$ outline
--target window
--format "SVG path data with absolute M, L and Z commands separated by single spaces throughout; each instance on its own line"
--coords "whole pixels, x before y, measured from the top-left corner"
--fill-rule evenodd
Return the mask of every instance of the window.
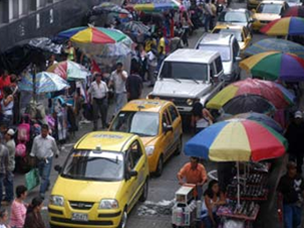
M 19 14 L 19 0 L 9 0 L 9 20 L 12 20 L 18 18 Z
M 239 49 L 240 51 L 238 43 L 234 38 L 233 42 L 232 46 L 233 45 L 232 49 L 233 47 L 233 57 L 234 59 L 232 60 L 236 60 L 235 59 L 239 54 Z
M 4 12 L 3 5 L 3 1 L 0 1 L 0 24 L 4 23 Z
M 170 119 L 168 113 L 167 109 L 163 114 L 162 121 L 163 126 L 167 126 L 171 125 Z
M 217 75 L 219 73 L 223 70 L 222 61 L 220 57 L 217 57 L 215 60 L 216 69 Z
M 222 61 L 225 62 L 229 62 L 231 59 L 231 50 L 229 46 L 219 45 L 200 44 L 199 48 L 200 50 L 211 51 L 218 51 L 220 53 Z
M 171 116 L 172 124 L 175 120 L 179 115 L 175 107 L 173 106 L 169 106 L 169 111 Z
M 130 147 L 128 150 L 128 166 L 131 170 L 135 168 L 138 162 L 143 154 L 142 150 L 138 141 L 136 140 Z

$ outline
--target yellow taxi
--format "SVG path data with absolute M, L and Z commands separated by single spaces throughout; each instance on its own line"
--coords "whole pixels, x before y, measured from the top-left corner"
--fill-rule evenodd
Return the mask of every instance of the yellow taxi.
M 149 174 L 147 158 L 143 144 L 139 136 L 127 133 L 111 132 L 105 132 L 101 131 L 88 133 L 76 143 L 66 160 L 63 167 L 57 166 L 54 168 L 60 173 L 52 191 L 48 208 L 51 227 L 59 226 L 62 227 L 93 227 L 122 228 L 126 226 L 128 214 L 131 210 L 138 200 L 144 201 L 147 197 L 148 191 L 148 180 Z
M 219 24 L 221 25 L 216 25 L 212 31 L 212 33 L 229 34 L 231 34 L 235 36 L 239 44 L 241 51 L 242 51 L 247 48 L 250 44 L 252 39 L 250 32 L 246 26 L 235 25 L 227 24 Z
M 125 132 L 136 134 L 141 138 L 144 144 L 148 158 L 150 173 L 155 173 L 158 177 L 162 174 L 164 162 L 174 153 L 179 154 L 182 149 L 182 119 L 176 107 L 172 102 L 163 100 L 142 99 L 131 101 L 124 106 L 120 112 L 116 115 L 111 124 L 109 129 L 110 131 Z
M 268 1 L 262 1 L 258 6 L 256 10 L 252 9 L 254 21 L 252 26 L 253 30 L 257 31 L 267 24 L 272 21 L 281 18 L 283 14 L 284 16 L 285 11 L 289 8 L 288 4 L 284 1 L 276 0 L 272 1 L 266 0 Z

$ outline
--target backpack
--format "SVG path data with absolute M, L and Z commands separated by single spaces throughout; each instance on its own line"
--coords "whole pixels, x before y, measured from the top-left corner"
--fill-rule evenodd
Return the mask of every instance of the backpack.
M 28 142 L 30 139 L 30 124 L 28 123 L 23 123 L 19 124 L 19 125 L 17 129 L 18 133 L 18 135 L 17 137 L 18 141 Z
M 16 152 L 16 156 L 19 157 L 25 157 L 26 155 L 26 145 L 22 143 L 20 143 L 16 146 L 15 150 Z

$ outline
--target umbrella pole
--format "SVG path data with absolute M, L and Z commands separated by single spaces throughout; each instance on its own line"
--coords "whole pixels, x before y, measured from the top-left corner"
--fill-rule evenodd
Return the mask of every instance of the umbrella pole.
M 240 206 L 240 174 L 239 165 L 239 161 L 237 161 L 237 208 L 241 207 Z

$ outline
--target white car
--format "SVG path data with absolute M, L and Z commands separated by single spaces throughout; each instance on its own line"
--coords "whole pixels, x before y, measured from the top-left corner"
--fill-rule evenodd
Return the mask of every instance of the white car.
M 155 98 L 172 101 L 177 107 L 179 111 L 182 115 L 191 113 L 193 104 L 194 102 L 199 100 L 203 105 L 224 86 L 222 61 L 219 53 L 215 51 L 206 51 L 190 49 L 178 49 L 178 50 L 169 55 L 163 62 L 156 81 L 153 91 L 149 94 L 149 98 Z

